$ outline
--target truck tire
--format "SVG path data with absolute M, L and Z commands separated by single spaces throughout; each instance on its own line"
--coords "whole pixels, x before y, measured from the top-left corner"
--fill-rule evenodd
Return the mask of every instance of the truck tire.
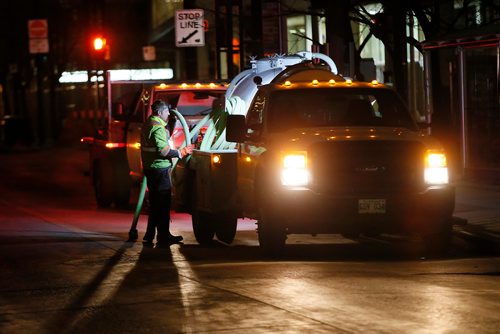
M 213 217 L 208 213 L 194 208 L 192 215 L 192 220 L 193 230 L 195 237 L 197 241 L 200 245 L 207 245 L 212 243 L 214 237 L 215 231 L 214 224 L 212 219 Z
M 113 197 L 113 202 L 115 203 L 116 207 L 123 208 L 125 209 L 129 207 L 130 193 L 130 188 L 127 187 L 127 188 L 121 185 L 117 185 L 115 189 L 115 193 Z
M 284 227 L 279 226 L 280 218 L 274 214 L 272 209 L 261 209 L 260 218 L 258 221 L 258 238 L 260 247 L 264 254 L 270 256 L 278 256 L 282 254 L 284 250 L 286 241 L 286 231 Z
M 432 232 L 427 232 L 422 235 L 427 255 L 434 256 L 438 256 L 445 255 L 449 249 L 451 244 L 452 236 L 453 232 L 452 219 L 448 218 L 443 221 L 436 223 L 436 226 L 440 226 L 440 228 Z
M 228 213 L 224 213 L 217 215 L 216 222 L 216 229 L 215 233 L 218 239 L 223 242 L 227 244 L 231 244 L 235 238 L 237 227 L 237 218 L 234 214 Z
M 131 191 L 131 182 L 128 170 L 128 165 L 115 164 L 113 180 L 113 201 L 116 207 L 123 208 L 129 208 L 129 203 Z
M 113 173 L 111 164 L 108 163 L 103 160 L 100 160 L 94 164 L 93 171 L 93 184 L 95 196 L 98 207 L 105 208 L 109 207 L 112 203 L 113 199 Z

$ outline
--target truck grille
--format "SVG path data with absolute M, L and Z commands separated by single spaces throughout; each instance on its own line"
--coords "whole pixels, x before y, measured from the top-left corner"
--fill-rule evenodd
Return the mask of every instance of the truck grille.
M 424 147 L 417 142 L 399 141 L 350 141 L 348 142 L 330 142 L 317 144 L 311 147 L 309 159 L 313 176 L 313 190 L 323 193 L 343 195 L 390 193 L 399 193 L 415 191 L 423 187 L 423 165 Z

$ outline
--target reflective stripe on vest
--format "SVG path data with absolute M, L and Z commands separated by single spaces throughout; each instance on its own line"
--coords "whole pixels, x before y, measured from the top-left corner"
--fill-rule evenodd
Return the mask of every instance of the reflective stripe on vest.
M 157 151 L 156 147 L 141 147 L 141 150 L 145 152 L 157 152 Z

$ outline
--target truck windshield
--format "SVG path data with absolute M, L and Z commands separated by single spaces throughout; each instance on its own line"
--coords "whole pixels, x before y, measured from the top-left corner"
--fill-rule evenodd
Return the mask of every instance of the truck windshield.
M 272 132 L 284 131 L 293 128 L 316 127 L 351 126 L 403 127 L 414 130 L 418 128 L 403 103 L 393 91 L 386 89 L 350 88 L 331 88 L 309 89 L 281 90 L 273 92 L 269 97 L 268 114 L 268 129 Z
M 189 91 L 176 92 L 158 92 L 157 98 L 162 99 L 174 107 L 184 116 L 201 116 L 210 113 L 214 99 L 223 96 L 224 91 L 213 91 L 203 90 Z

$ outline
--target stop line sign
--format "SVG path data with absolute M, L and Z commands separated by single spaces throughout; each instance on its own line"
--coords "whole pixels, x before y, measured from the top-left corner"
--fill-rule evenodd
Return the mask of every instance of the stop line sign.
M 205 46 L 204 20 L 204 11 L 201 9 L 192 9 L 190 10 L 177 10 L 175 16 L 176 47 Z

